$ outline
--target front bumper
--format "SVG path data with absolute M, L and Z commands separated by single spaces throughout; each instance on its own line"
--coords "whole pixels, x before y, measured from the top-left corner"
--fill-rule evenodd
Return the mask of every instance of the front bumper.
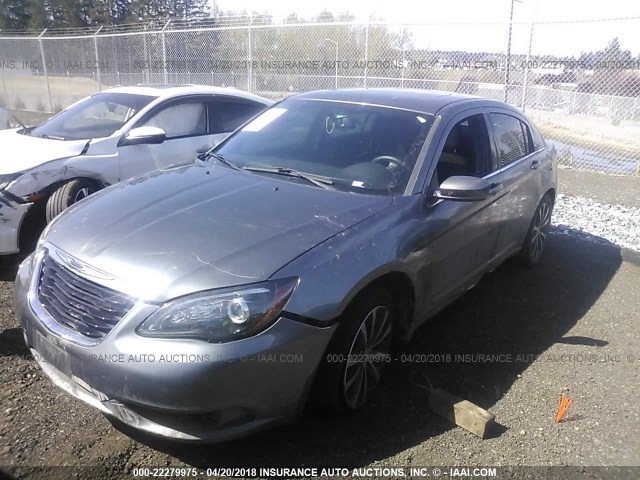
M 25 340 L 41 367 L 54 383 L 81 400 L 132 427 L 162 436 L 184 440 L 224 441 L 291 420 L 301 411 L 323 354 L 335 327 L 319 328 L 282 317 L 267 330 L 253 337 L 223 344 L 215 344 L 194 340 L 154 339 L 138 336 L 134 330 L 150 313 L 147 308 L 135 308 L 96 346 L 83 346 L 63 338 L 49 329 L 36 315 L 31 305 L 30 289 L 31 257 L 20 266 L 16 280 L 16 313 L 25 334 Z
M 33 204 L 31 203 L 18 203 L 15 198 L 0 191 L 0 256 L 19 252 L 19 233 L 22 222 L 26 214 Z

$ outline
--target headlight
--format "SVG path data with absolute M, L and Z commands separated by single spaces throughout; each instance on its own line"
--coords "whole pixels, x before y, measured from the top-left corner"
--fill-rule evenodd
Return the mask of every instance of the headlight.
M 278 317 L 298 282 L 298 278 L 289 278 L 231 288 L 209 291 L 183 297 L 167 303 L 145 320 L 136 330 L 139 335 L 152 337 L 194 338 L 218 343 L 227 342 L 254 335 L 270 326 Z

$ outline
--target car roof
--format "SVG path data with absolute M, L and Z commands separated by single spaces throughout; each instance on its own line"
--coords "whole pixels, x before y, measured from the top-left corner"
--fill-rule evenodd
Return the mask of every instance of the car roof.
M 297 99 L 302 99 L 350 102 L 384 106 L 421 112 L 431 114 L 435 114 L 445 107 L 454 103 L 463 102 L 470 104 L 486 105 L 490 104 L 495 106 L 508 107 L 505 103 L 486 99 L 471 95 L 460 94 L 455 92 L 431 90 L 396 88 L 357 88 L 353 89 L 323 90 L 299 94 L 290 98 Z
M 120 86 L 104 91 L 111 93 L 121 93 L 145 95 L 153 96 L 162 99 L 167 99 L 179 96 L 188 95 L 218 95 L 233 96 L 255 101 L 268 105 L 273 103 L 271 100 L 240 90 L 230 87 L 218 87 L 202 85 L 192 85 L 188 84 L 182 85 L 159 84 L 157 85 L 146 85 Z

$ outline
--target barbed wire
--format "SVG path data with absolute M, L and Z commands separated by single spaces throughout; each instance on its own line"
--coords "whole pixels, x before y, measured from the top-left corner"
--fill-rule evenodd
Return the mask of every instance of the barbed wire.
M 319 22 L 309 19 L 298 18 L 296 22 L 290 22 L 283 20 L 277 21 L 265 13 L 255 15 L 239 15 L 204 17 L 196 17 L 192 19 L 170 18 L 144 22 L 136 22 L 124 24 L 83 27 L 76 27 L 20 30 L 0 29 L 0 37 L 26 37 L 79 36 L 84 35 L 93 37 L 100 29 L 100 34 L 146 32 L 162 31 L 163 28 L 168 31 L 199 28 L 206 29 L 220 29 L 232 27 L 277 28 L 294 28 L 300 26 L 320 25 L 329 26 L 351 25 L 358 26 L 382 26 L 390 24 L 384 20 L 352 21 L 335 21 Z M 613 17 L 584 19 L 544 20 L 535 19 L 525 20 L 513 20 L 512 25 L 528 26 L 532 23 L 542 25 L 604 23 L 640 20 L 640 16 L 621 16 Z M 466 25 L 485 26 L 506 25 L 505 21 L 482 21 L 418 22 L 410 21 L 401 23 L 406 26 L 462 26 Z M 270 23 L 258 23 L 261 19 Z

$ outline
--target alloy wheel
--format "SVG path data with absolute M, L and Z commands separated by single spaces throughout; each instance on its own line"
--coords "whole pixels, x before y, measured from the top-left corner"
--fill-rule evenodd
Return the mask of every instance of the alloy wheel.
M 74 203 L 75 203 L 85 198 L 91 194 L 92 193 L 90 188 L 86 187 L 79 189 L 74 199 Z
M 343 381 L 343 389 L 346 403 L 349 408 L 356 409 L 365 403 L 369 394 L 379 381 L 383 364 L 381 356 L 388 353 L 390 345 L 392 326 L 391 312 L 386 306 L 375 306 L 365 317 L 354 338 L 347 358 Z
M 530 242 L 531 254 L 534 259 L 538 258 L 542 254 L 544 247 L 544 243 L 548 233 L 548 229 L 550 225 L 551 213 L 551 208 L 549 203 L 543 202 L 539 207 L 536 213 L 532 227 L 531 244 Z

